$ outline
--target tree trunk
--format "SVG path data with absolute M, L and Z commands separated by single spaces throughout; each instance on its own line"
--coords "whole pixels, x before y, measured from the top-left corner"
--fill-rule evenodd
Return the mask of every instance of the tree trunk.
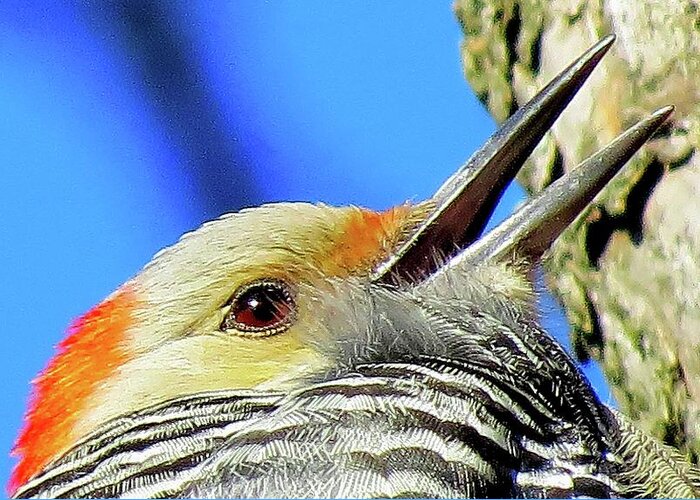
M 621 410 L 641 428 L 688 454 L 695 462 L 700 454 L 700 159 L 696 153 L 700 135 L 700 5 L 690 0 L 566 0 L 553 2 L 541 0 L 458 0 L 455 9 L 464 33 L 462 53 L 466 78 L 497 120 L 503 121 L 561 69 L 605 34 L 614 33 L 619 37 L 613 48 L 537 150 L 519 179 L 531 194 L 539 191 L 642 117 L 667 103 L 677 106 L 669 126 L 638 155 L 595 201 L 592 207 L 558 241 L 545 264 L 548 283 L 567 311 L 575 354 L 584 362 L 591 358 L 600 362 Z

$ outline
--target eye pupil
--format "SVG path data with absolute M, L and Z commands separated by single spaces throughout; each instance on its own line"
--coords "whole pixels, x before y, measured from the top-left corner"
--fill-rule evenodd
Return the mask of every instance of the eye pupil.
M 278 332 L 290 323 L 295 307 L 292 296 L 286 285 L 280 282 L 262 282 L 249 286 L 235 296 L 232 302 L 230 311 L 221 326 L 223 331 L 233 328 L 240 331 L 271 335 Z
M 239 299 L 236 309 L 234 313 L 237 321 L 252 326 L 263 327 L 281 320 L 284 316 L 284 312 L 281 308 L 285 306 L 285 298 L 281 296 L 275 290 L 269 289 L 259 290 L 252 290 Z

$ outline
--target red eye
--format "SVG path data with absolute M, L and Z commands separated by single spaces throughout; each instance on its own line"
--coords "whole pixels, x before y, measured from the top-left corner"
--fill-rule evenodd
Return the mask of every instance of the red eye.
M 246 285 L 235 294 L 231 302 L 231 308 L 222 323 L 220 329 L 224 331 L 229 330 L 237 330 L 242 334 L 247 334 L 255 336 L 266 336 L 280 333 L 288 328 L 294 317 L 296 310 L 296 305 L 289 287 L 286 283 L 275 280 L 266 280 Z

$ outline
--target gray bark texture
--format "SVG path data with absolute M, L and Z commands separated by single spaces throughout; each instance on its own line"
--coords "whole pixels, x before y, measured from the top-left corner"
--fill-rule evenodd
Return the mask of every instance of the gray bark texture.
M 454 8 L 463 29 L 462 57 L 466 78 L 499 123 L 504 120 L 567 64 L 604 35 L 615 32 L 618 41 L 532 157 L 519 179 L 529 193 L 536 193 L 647 114 L 668 103 L 677 106 L 670 125 L 643 149 L 567 232 L 558 240 L 545 264 L 548 285 L 566 309 L 575 353 L 583 363 L 592 358 L 600 362 L 621 411 L 641 428 L 677 448 L 695 462 L 700 454 L 700 158 L 696 152 L 700 138 L 700 2 L 688 0 L 487 0 L 458 0 Z

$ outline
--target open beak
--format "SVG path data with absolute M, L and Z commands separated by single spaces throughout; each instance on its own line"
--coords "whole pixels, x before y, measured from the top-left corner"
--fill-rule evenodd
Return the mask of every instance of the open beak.
M 615 40 L 611 34 L 598 42 L 555 78 L 524 106 L 508 119 L 466 163 L 442 185 L 429 201 L 431 208 L 428 215 L 390 256 L 374 270 L 373 281 L 391 283 L 420 281 L 440 271 L 437 256 L 450 259 L 446 267 L 458 262 L 481 262 L 487 259 L 504 258 L 514 254 L 536 261 L 542 254 L 665 120 L 673 110 L 671 106 L 660 109 L 625 132 L 610 144 L 530 200 L 482 239 L 481 234 L 504 190 L 513 179 L 527 158 L 582 85 Z

